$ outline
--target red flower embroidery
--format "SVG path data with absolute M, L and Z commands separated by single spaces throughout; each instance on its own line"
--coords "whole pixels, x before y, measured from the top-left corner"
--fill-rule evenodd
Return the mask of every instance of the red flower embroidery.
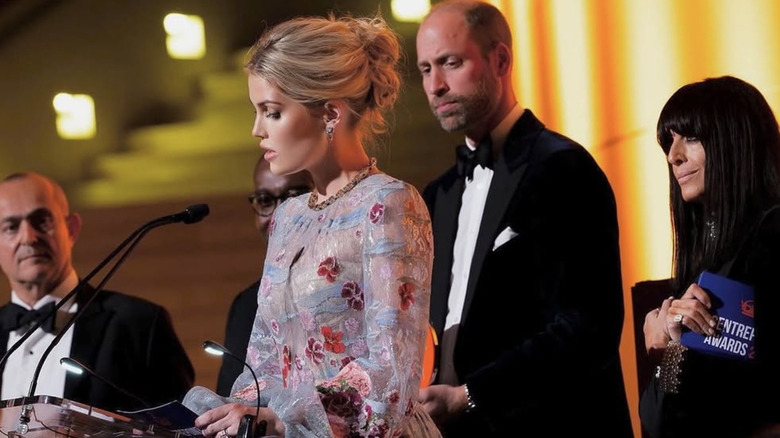
M 372 223 L 376 224 L 376 223 L 380 222 L 384 215 L 385 211 L 385 206 L 380 203 L 375 203 L 369 212 L 369 219 Z
M 340 273 L 341 269 L 334 257 L 328 257 L 323 261 L 321 262 L 317 270 L 317 274 L 326 278 L 329 283 L 333 283 L 335 279 Z
M 398 290 L 401 300 L 401 310 L 408 310 L 411 305 L 414 304 L 414 296 L 415 286 L 411 283 L 406 282 L 399 286 Z
M 341 292 L 341 296 L 347 300 L 349 307 L 355 310 L 362 310 L 364 306 L 363 292 L 359 285 L 355 281 L 351 281 L 344 284 Z
M 391 405 L 392 404 L 397 404 L 400 400 L 400 395 L 398 390 L 393 390 L 389 395 L 388 399 Z
M 287 388 L 287 378 L 289 374 L 291 366 L 291 353 L 289 348 L 286 344 L 283 347 L 283 367 L 282 371 L 283 383 L 283 387 Z
M 335 353 L 343 353 L 345 350 L 345 345 L 341 341 L 343 334 L 341 331 L 334 333 L 330 327 L 322 327 L 321 331 L 325 339 L 324 348 L 328 351 Z
M 316 364 L 320 364 L 324 359 L 325 355 L 323 351 L 323 344 L 315 339 L 309 337 L 307 346 L 305 350 L 306 356 Z

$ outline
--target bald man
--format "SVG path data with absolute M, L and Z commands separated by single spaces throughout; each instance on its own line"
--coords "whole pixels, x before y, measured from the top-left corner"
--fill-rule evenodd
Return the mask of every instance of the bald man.
M 48 395 L 72 400 L 112 411 L 145 407 L 94 377 L 66 375 L 59 363 L 60 357 L 70 357 L 82 363 L 100 376 L 152 404 L 160 404 L 181 398 L 194 382 L 194 370 L 172 326 L 169 314 L 164 308 L 143 299 L 109 291 L 98 292 L 87 284 L 70 302 L 62 306 L 51 324 L 45 324 L 29 337 L 22 346 L 9 356 L 1 375 L 0 388 L 3 400 L 26 396 L 35 370 L 46 349 L 76 311 L 84 308 L 82 315 L 65 334 L 47 357 L 38 380 L 36 395 Z M 0 180 L 0 267 L 9 280 L 11 301 L 0 307 L 0 354 L 4 355 L 32 326 L 80 282 L 72 263 L 72 250 L 82 227 L 80 215 L 70 212 L 67 199 L 61 187 L 50 179 L 36 173 L 17 173 Z M 95 295 L 88 308 L 83 307 Z
M 301 172 L 289 175 L 275 175 L 271 172 L 269 163 L 261 157 L 257 162 L 254 169 L 254 182 L 255 190 L 249 197 L 249 201 L 253 208 L 255 215 L 255 225 L 261 236 L 263 245 L 261 251 L 264 256 L 267 243 L 268 228 L 274 211 L 285 199 L 310 192 L 313 184 L 308 172 Z M 257 308 L 257 293 L 259 286 L 259 279 L 235 297 L 230 309 L 227 322 L 224 346 L 232 353 L 241 358 L 245 358 L 248 343 Z M 230 358 L 224 358 L 222 366 L 219 373 L 216 392 L 223 396 L 229 396 L 235 379 L 243 370 L 243 365 Z

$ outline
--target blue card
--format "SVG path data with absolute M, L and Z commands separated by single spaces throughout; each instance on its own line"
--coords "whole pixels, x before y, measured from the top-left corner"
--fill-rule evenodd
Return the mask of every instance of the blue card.
M 755 329 L 754 318 L 754 291 L 753 287 L 704 270 L 696 283 L 709 293 L 712 301 L 711 313 L 718 317 L 717 336 L 705 336 L 689 331 L 682 333 L 681 344 L 691 349 L 707 354 L 741 360 L 752 360 L 754 356 Z

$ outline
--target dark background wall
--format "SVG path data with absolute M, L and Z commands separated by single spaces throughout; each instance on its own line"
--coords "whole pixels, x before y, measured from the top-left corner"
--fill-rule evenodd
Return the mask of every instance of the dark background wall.
M 263 249 L 255 232 L 246 196 L 252 189 L 251 172 L 259 154 L 256 140 L 251 137 L 252 109 L 246 94 L 245 74 L 241 69 L 242 56 L 265 27 L 296 15 L 335 13 L 372 14 L 379 9 L 401 36 L 406 49 L 405 87 L 395 112 L 395 130 L 373 153 L 384 171 L 420 187 L 453 162 L 455 137 L 443 134 L 428 109 L 415 66 L 414 35 L 417 25 L 395 22 L 391 17 L 389 0 L 302 1 L 220 0 L 0 0 L 0 175 L 23 170 L 37 171 L 60 181 L 71 198 L 72 208 L 84 216 L 84 230 L 73 252 L 79 274 L 85 275 L 137 226 L 153 218 L 179 211 L 191 203 L 208 202 L 212 212 L 202 223 L 187 226 L 179 224 L 152 231 L 105 287 L 163 303 L 171 312 L 178 333 L 196 368 L 197 384 L 214 388 L 219 361 L 205 355 L 199 347 L 204 339 L 222 341 L 227 309 L 233 297 L 260 274 Z M 59 91 L 90 94 L 96 100 L 97 136 L 88 140 L 63 140 L 57 136 L 51 99 Z M 205 20 L 207 53 L 202 60 L 177 60 L 167 57 L 162 19 L 169 11 L 200 15 Z M 10 296 L 6 281 L 0 287 L 2 300 Z

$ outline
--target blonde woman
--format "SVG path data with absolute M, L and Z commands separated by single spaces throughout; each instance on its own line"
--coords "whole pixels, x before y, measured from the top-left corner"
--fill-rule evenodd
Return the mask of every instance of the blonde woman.
M 376 135 L 387 131 L 385 115 L 395 101 L 402 83 L 396 67 L 401 53 L 398 38 L 382 18 L 292 18 L 268 30 L 251 49 L 246 66 L 250 99 L 256 112 L 253 129 L 273 173 L 283 175 L 305 170 L 313 176 L 314 191 L 287 200 L 277 209 L 269 227 L 269 245 L 258 295 L 258 309 L 247 352 L 247 361 L 257 374 L 260 394 L 249 370 L 239 376 L 232 387 L 232 400 L 223 400 L 201 387 L 191 390 L 184 402 L 202 414 L 195 423 L 207 437 L 235 436 L 242 416 L 253 413 L 258 396 L 262 407 L 258 421 L 266 421 L 269 434 L 290 437 L 353 437 L 440 436 L 436 428 L 416 402 L 428 316 L 433 243 L 427 208 L 414 187 L 381 172 L 364 148 Z

